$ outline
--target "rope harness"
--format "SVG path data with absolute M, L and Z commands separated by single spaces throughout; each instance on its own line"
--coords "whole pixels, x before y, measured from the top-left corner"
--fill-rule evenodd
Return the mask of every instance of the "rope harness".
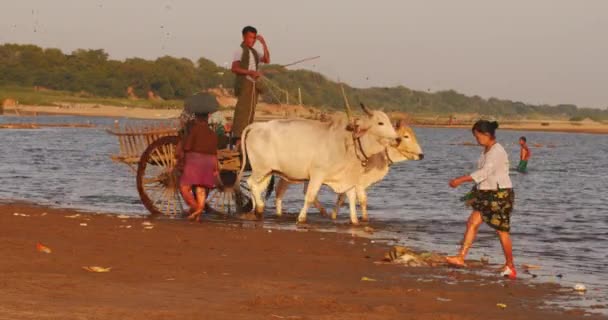
M 355 148 L 355 154 L 357 158 L 361 163 L 362 166 L 365 167 L 367 166 L 369 158 L 366 154 L 362 146 L 361 140 L 360 137 L 355 137 L 354 132 L 353 134 L 353 141 Z M 360 152 L 360 155 L 357 151 L 357 145 Z

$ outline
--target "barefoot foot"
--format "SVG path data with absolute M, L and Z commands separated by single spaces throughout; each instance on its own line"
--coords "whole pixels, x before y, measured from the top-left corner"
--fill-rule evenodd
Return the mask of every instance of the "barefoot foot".
M 466 265 L 463 257 L 461 256 L 448 256 L 450 257 L 446 257 L 446 261 L 449 265 L 457 267 L 466 267 Z

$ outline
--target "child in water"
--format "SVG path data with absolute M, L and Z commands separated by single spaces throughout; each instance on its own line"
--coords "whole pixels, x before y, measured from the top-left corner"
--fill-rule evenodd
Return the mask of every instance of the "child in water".
M 525 136 L 521 136 L 519 140 L 520 148 L 521 146 L 520 153 L 520 161 L 517 168 L 517 171 L 521 173 L 527 173 L 527 167 L 531 154 L 529 149 L 527 145 L 527 140 Z

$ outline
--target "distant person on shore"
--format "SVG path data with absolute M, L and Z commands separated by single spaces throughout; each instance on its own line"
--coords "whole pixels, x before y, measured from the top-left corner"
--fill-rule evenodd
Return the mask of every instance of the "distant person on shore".
M 495 132 L 498 127 L 498 123 L 484 120 L 480 120 L 473 125 L 472 132 L 478 144 L 484 147 L 478 162 L 478 170 L 469 175 L 458 177 L 449 182 L 450 187 L 455 188 L 466 182 L 472 182 L 476 183 L 466 203 L 474 209 L 468 219 L 467 226 L 462 244 L 458 255 L 445 258 L 449 264 L 462 267 L 466 266 L 465 261 L 466 256 L 475 239 L 479 227 L 484 222 L 496 230 L 502 246 L 506 262 L 500 274 L 511 279 L 517 278 L 512 253 L 512 245 L 510 237 L 510 217 L 514 203 L 514 194 L 509 176 L 509 162 L 507 153 L 502 146 L 496 141 Z
M 200 217 L 204 210 L 207 191 L 215 186 L 218 175 L 219 175 L 217 155 L 218 145 L 218 138 L 216 134 L 210 127 L 208 121 L 209 113 L 201 112 L 194 112 L 194 119 L 188 121 L 181 136 L 183 136 L 177 148 L 177 157 L 178 161 L 183 163 L 183 170 L 179 182 L 181 195 L 190 208 L 188 219 L 200 221 Z M 217 103 L 214 96 L 207 95 L 194 95 L 186 104 L 190 103 L 198 104 L 199 109 L 203 109 L 207 107 L 215 108 Z
M 520 161 L 517 168 L 517 171 L 521 173 L 527 173 L 527 168 L 528 162 L 531 156 L 531 153 L 529 149 L 527 144 L 527 140 L 525 136 L 521 136 L 519 140 L 520 150 Z
M 238 99 L 234 113 L 232 131 L 233 141 L 238 141 L 244 128 L 254 121 L 255 112 L 258 96 L 262 91 L 262 85 L 260 82 L 262 74 L 259 70 L 259 63 L 270 63 L 270 53 L 264 37 L 258 34 L 257 29 L 251 26 L 246 26 L 242 31 L 243 40 L 238 50 L 234 55 L 231 70 L 236 76 L 235 85 L 235 95 Z M 254 47 L 258 40 L 263 48 L 263 52 L 258 52 Z

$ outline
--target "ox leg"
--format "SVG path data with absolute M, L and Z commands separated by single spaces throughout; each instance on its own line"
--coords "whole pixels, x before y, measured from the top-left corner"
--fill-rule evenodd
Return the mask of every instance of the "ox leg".
M 339 194 L 338 194 L 337 198 L 336 205 L 332 212 L 331 217 L 334 220 L 336 220 L 340 209 L 342 206 L 345 200 L 345 194 L 343 193 Z
M 327 216 L 327 212 L 323 205 L 319 202 L 318 197 L 316 197 L 313 203 L 315 207 L 319 210 L 321 215 L 323 216 Z
M 275 191 L 275 197 L 276 215 L 278 216 L 282 216 L 282 199 L 286 191 L 289 186 L 289 182 L 281 178 L 279 178 L 279 180 L 276 186 Z
M 362 211 L 362 221 L 366 221 L 365 222 L 369 221 L 367 207 L 367 195 L 365 189 L 361 187 L 356 187 L 356 192 L 358 201 Z
M 304 205 L 299 214 L 298 219 L 298 223 L 305 223 L 307 218 L 306 215 L 310 204 L 313 204 L 316 199 L 319 190 L 322 184 L 321 180 L 315 179 L 311 179 L 308 184 L 305 195 Z
M 327 212 L 326 210 L 317 198 L 315 198 L 314 202 L 314 206 L 319 210 L 322 216 L 327 216 Z M 304 185 L 303 189 L 303 193 L 306 194 L 306 191 L 308 187 L 308 182 L 305 182 Z
M 268 175 L 261 178 L 252 175 L 246 180 L 251 190 L 253 200 L 254 208 L 256 214 L 263 214 L 264 210 L 264 201 L 261 195 L 268 185 L 272 176 L 273 175 Z
M 353 188 L 347 192 L 346 195 L 348 199 L 349 203 L 350 215 L 351 223 L 354 225 L 358 225 L 359 223 L 356 210 L 356 200 L 357 202 L 356 192 L 355 188 Z

